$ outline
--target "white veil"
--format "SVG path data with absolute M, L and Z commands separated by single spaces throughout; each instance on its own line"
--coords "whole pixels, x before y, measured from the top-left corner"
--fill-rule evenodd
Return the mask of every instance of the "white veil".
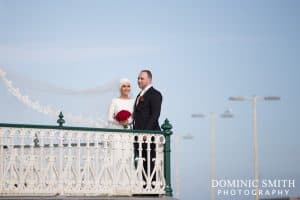
M 15 98 L 26 106 L 39 113 L 57 118 L 60 111 L 62 111 L 68 124 L 97 127 L 107 127 L 107 111 L 112 98 L 116 96 L 119 88 L 119 79 L 112 80 L 92 88 L 82 89 L 72 89 L 63 87 L 38 80 L 34 80 L 19 73 L 13 72 L 0 67 L 0 79 L 10 94 L 12 94 Z

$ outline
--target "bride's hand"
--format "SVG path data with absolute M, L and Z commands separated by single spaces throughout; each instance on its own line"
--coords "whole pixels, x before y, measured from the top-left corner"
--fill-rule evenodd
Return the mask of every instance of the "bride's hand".
M 128 120 L 124 120 L 126 121 L 120 121 L 119 123 L 122 125 L 128 125 L 128 123 L 129 125 Z

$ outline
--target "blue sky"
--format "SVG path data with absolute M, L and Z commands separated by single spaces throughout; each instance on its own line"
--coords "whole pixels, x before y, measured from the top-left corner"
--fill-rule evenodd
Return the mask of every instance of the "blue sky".
M 229 120 L 217 119 L 216 178 L 249 178 L 253 176 L 252 161 L 251 102 L 229 102 L 228 97 L 234 95 L 279 95 L 282 99 L 278 102 L 258 102 L 258 124 L 261 176 L 267 178 L 296 179 L 296 188 L 291 191 L 292 196 L 300 195 L 300 177 L 299 120 L 300 108 L 299 79 L 300 26 L 299 1 L 147 1 L 17 1 L 0 0 L 0 66 L 31 78 L 64 87 L 79 89 L 92 87 L 120 77 L 128 77 L 134 83 L 133 94 L 139 93 L 135 82 L 140 69 L 151 68 L 154 78 L 153 83 L 164 95 L 161 123 L 167 116 L 173 124 L 175 135 L 193 134 L 196 138 L 191 141 L 182 141 L 180 146 L 181 170 L 181 199 L 209 199 L 209 119 L 192 119 L 190 114 L 196 112 L 207 113 L 213 112 L 221 113 L 228 107 L 233 110 L 236 118 Z M 4 86 L 0 84 L 0 122 L 54 124 L 55 120 L 34 112 L 22 105 L 7 92 Z

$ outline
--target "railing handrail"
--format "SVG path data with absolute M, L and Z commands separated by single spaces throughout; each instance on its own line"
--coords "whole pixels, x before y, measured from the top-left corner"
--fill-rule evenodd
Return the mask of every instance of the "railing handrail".
M 41 129 L 52 129 L 65 130 L 84 131 L 90 131 L 109 132 L 116 132 L 121 133 L 119 132 L 130 133 L 137 133 L 156 134 L 163 134 L 163 131 L 143 130 L 123 129 L 102 128 L 88 127 L 67 126 L 48 125 L 30 124 L 23 124 L 5 123 L 0 123 L 0 127 L 20 128 L 24 128 Z

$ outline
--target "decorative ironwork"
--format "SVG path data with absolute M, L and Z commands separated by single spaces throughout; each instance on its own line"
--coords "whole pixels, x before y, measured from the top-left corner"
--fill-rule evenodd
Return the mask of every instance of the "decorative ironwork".
M 68 127 L 17 125 L 0 124 L 0 196 L 19 195 L 118 195 L 149 194 L 165 194 L 165 176 L 164 151 L 165 137 L 162 132 L 148 132 L 115 130 L 105 129 L 95 129 Z M 152 152 L 156 153 L 152 158 Z M 155 167 L 146 167 L 151 165 Z M 138 152 L 136 155 L 134 151 Z

